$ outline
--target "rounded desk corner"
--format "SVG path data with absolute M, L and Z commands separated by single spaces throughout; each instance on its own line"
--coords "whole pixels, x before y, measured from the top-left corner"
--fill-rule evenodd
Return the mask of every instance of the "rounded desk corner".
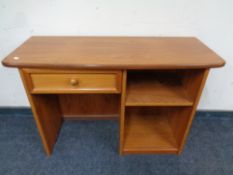
M 6 67 L 15 67 L 16 68 L 21 67 L 19 63 L 16 61 L 20 58 L 18 57 L 11 58 L 10 56 L 7 56 L 6 58 L 1 61 L 2 65 Z M 16 58 L 18 59 L 13 59 Z
M 224 67 L 226 63 L 227 62 L 223 59 L 221 57 L 218 64 L 217 63 L 215 67 L 218 68 Z
M 6 58 L 1 61 L 1 62 L 3 66 L 8 67 L 13 67 L 11 65 L 7 60 L 7 58 Z
M 223 58 L 220 66 L 220 67 L 224 67 L 226 63 L 226 62 Z

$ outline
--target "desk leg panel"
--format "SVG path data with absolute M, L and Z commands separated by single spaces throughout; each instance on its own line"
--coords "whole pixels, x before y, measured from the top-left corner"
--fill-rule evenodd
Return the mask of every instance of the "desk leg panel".
M 45 150 L 48 156 L 49 155 L 51 154 L 62 124 L 62 114 L 59 103 L 59 99 L 58 99 L 57 95 L 45 94 L 47 95 L 41 94 L 39 94 L 35 95 L 31 94 L 29 90 L 31 85 L 29 81 L 28 80 L 28 74 L 21 69 L 19 71 L 29 100 L 37 127 Z
M 119 135 L 120 140 L 119 138 L 120 151 L 120 155 L 123 155 L 123 149 L 124 141 L 124 137 L 125 133 L 124 133 L 125 117 L 125 108 L 126 92 L 126 87 L 127 75 L 127 71 L 125 70 L 123 71 L 122 86 L 121 100 L 120 105 L 120 112 L 119 129 L 119 133 L 120 137 Z
M 187 118 L 182 121 L 177 122 L 181 124 L 182 124 L 184 129 L 181 133 L 177 134 L 180 145 L 179 143 L 179 151 L 178 153 L 179 155 L 182 151 L 186 142 L 187 137 L 189 133 L 190 127 L 191 129 L 192 122 L 194 118 L 199 101 L 207 79 L 209 71 L 209 69 L 204 69 L 200 74 L 200 75 L 195 78 L 189 80 L 187 83 L 191 83 L 192 81 L 193 85 L 191 86 L 189 86 L 190 90 L 194 98 L 194 103 L 191 109 L 184 111 L 184 116 L 185 116 L 189 117 Z M 180 128 L 181 130 L 181 127 Z

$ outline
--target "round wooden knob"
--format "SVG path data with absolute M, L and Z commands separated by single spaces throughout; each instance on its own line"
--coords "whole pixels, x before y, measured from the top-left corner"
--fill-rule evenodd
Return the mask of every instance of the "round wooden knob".
M 78 81 L 75 79 L 71 79 L 70 82 L 71 85 L 74 86 L 78 84 Z

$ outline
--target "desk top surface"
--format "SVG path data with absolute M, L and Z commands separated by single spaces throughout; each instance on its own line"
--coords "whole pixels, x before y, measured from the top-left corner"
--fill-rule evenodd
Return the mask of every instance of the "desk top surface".
M 194 68 L 202 68 L 219 67 L 225 64 L 224 60 L 197 39 L 190 37 L 31 37 L 1 62 L 6 66 L 25 68 L 61 68 L 76 69 L 74 68 L 83 69 L 174 69 L 185 68 L 189 69 Z

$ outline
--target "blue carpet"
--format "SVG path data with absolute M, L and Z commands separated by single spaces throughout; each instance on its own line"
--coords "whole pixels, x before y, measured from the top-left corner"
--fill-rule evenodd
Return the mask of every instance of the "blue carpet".
M 62 175 L 69 174 L 82 175 L 87 175 L 91 174 L 96 175 L 145 175 L 150 174 L 171 175 L 221 175 L 225 174 L 229 175 L 233 174 L 233 113 L 227 113 L 221 112 L 217 113 L 199 112 L 194 120 L 191 131 L 184 150 L 180 156 L 172 155 L 131 155 L 122 157 L 118 155 L 118 126 L 116 121 L 68 121 L 64 122 L 60 135 L 52 156 L 50 157 L 45 156 L 37 131 L 34 121 L 30 113 L 26 113 L 18 115 L 14 114 L 0 113 L 0 175 L 8 174 L 13 175 Z

